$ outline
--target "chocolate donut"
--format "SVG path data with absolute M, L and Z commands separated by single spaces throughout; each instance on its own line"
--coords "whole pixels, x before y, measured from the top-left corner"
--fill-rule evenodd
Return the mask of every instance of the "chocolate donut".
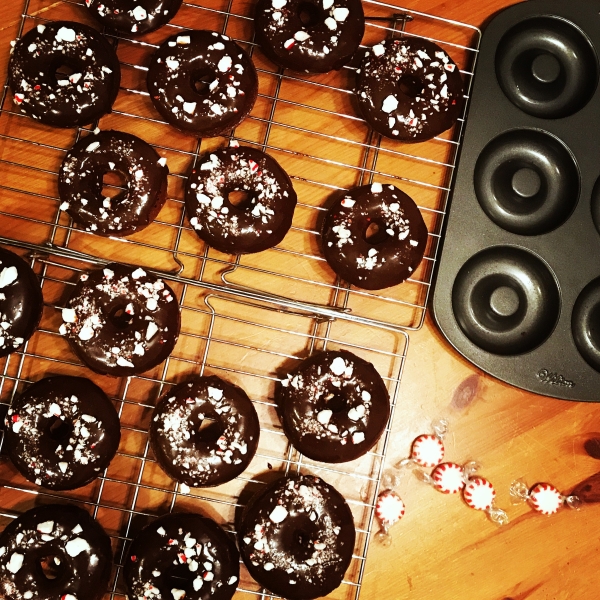
M 367 51 L 359 72 L 356 92 L 360 109 L 368 124 L 376 131 L 386 137 L 407 142 L 416 142 L 430 139 L 450 128 L 459 117 L 463 103 L 463 88 L 461 76 L 457 66 L 443 49 L 434 43 L 420 38 L 386 39 Z
M 56 21 L 36 26 L 16 42 L 10 59 L 8 82 L 14 96 L 14 101 L 21 112 L 47 125 L 58 127 L 77 127 L 91 123 L 110 111 L 119 91 L 120 79 L 120 68 L 116 52 L 107 40 L 98 31 L 80 23 L 68 21 Z M 70 75 L 65 74 L 67 70 L 73 71 Z
M 190 223 L 199 237 L 212 247 L 222 252 L 232 254 L 255 253 L 271 248 L 281 242 L 291 226 L 297 197 L 288 175 L 273 158 L 257 149 L 246 147 L 232 147 L 203 155 L 200 159 L 198 168 L 194 169 L 188 179 L 185 198 L 186 208 Z M 241 204 L 233 205 L 228 196 L 235 191 L 246 191 L 247 197 Z
M 134 2 L 130 0 L 86 0 L 86 5 L 91 13 L 98 21 L 111 30 L 136 36 L 156 30 L 170 21 L 175 15 L 182 4 L 182 0 L 138 0 Z
M 0 358 L 6 356 L 19 349 L 33 334 L 41 319 L 43 307 L 43 298 L 39 281 L 30 266 L 19 256 L 8 250 L 0 247 Z
M 152 56 L 147 76 L 147 84 L 152 102 L 164 119 L 179 130 L 203 137 L 217 136 L 234 128 L 250 113 L 258 95 L 258 79 L 255 67 L 247 53 L 228 37 L 212 31 L 202 30 L 186 30 L 173 35 L 164 42 Z
M 62 312 L 63 322 L 59 332 L 66 337 L 76 355 L 94 372 L 115 376 L 127 376 L 144 372 L 158 365 L 170 355 L 178 338 L 180 326 L 180 315 L 178 303 L 174 293 L 164 281 L 139 268 L 113 263 L 104 268 L 82 274 Z
M 215 376 L 199 377 L 191 382 L 181 383 L 163 396 L 154 410 L 149 433 L 151 446 L 161 468 L 172 478 L 193 487 L 211 487 L 230 481 L 245 470 L 253 458 L 257 448 L 260 434 L 260 426 L 256 410 L 244 390 Z M 202 423 L 210 423 L 201 431 Z
M 256 40 L 267 57 L 276 64 L 284 68 L 312 73 L 323 73 L 340 68 L 346 64 L 359 47 L 365 28 L 365 21 L 361 0 L 259 0 L 256 5 L 255 20 Z
M 352 514 L 345 500 L 337 490 L 318 477 L 305 475 L 283 477 L 273 482 L 251 499 L 242 516 L 242 521 L 238 531 L 238 543 L 243 560 L 252 577 L 271 592 L 291 600 L 307 600 L 327 595 L 339 586 L 351 561 L 355 542 L 355 529 Z
M 418 207 L 409 196 L 394 186 L 374 183 L 353 189 L 337 198 L 326 214 L 322 230 L 321 243 L 323 254 L 331 268 L 344 280 L 361 288 L 372 290 L 378 290 L 399 284 L 411 275 L 421 262 L 426 248 L 428 232 Z M 368 231 L 375 226 L 378 230 L 367 238 Z
M 233 539 L 213 520 L 197 514 L 175 513 L 160 517 L 144 528 L 131 544 L 125 559 L 124 575 L 130 600 L 147 600 L 153 598 L 168 600 L 229 600 L 235 592 L 239 578 L 239 554 Z
M 100 600 L 105 592 L 109 581 L 112 565 L 112 553 L 110 539 L 101 526 L 84 510 L 74 505 L 60 504 L 50 504 L 33 508 L 11 522 L 0 536 L 0 597 L 9 600 Z
M 15 466 L 26 479 L 44 487 L 57 490 L 69 490 L 84 486 L 96 478 L 109 464 L 116 452 L 120 439 L 120 422 L 114 406 L 100 388 L 86 378 L 66 376 L 57 376 L 40 379 L 14 400 L 7 413 L 5 435 L 9 456 Z
M 293 446 L 304 455 L 314 460 L 330 463 L 337 463 L 351 461 L 363 455 L 377 443 L 387 423 L 390 410 L 389 396 L 385 384 L 373 365 L 348 351 L 341 350 L 316 353 L 301 362 L 298 367 L 281 380 L 276 399 L 284 431 Z
M 105 131 L 81 139 L 68 151 L 59 171 L 58 191 L 62 202 L 61 209 L 66 210 L 71 217 L 87 231 L 106 236 L 123 236 L 132 234 L 145 228 L 155 219 L 166 199 L 168 169 L 165 162 L 151 146 L 138 137 L 118 131 Z M 120 173 L 126 181 L 127 191 L 113 199 L 102 196 L 103 176 L 108 172 Z

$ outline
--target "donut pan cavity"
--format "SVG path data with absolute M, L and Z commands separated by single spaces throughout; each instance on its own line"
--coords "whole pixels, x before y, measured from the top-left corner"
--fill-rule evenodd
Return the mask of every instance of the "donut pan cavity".
M 458 163 L 435 284 L 433 307 L 435 318 L 444 335 L 460 353 L 487 372 L 511 384 L 544 395 L 573 400 L 600 401 L 600 155 L 600 137 L 595 130 L 600 120 L 599 60 L 600 46 L 600 1 L 566 3 L 554 0 L 531 0 L 503 10 L 490 21 L 483 34 L 462 148 Z

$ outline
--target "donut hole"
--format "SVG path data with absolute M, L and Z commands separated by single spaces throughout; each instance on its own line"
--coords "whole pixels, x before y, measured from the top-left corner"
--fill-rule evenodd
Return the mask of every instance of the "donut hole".
M 61 578 L 65 571 L 66 562 L 60 554 L 51 554 L 40 557 L 37 561 L 37 566 L 39 571 L 44 578 L 50 581 L 54 581 Z
M 124 330 L 130 326 L 133 322 L 134 316 L 127 313 L 125 305 L 117 305 L 110 310 L 108 317 L 109 321 L 118 329 Z
M 231 205 L 240 210 L 246 210 L 250 208 L 254 195 L 250 191 L 241 189 L 235 189 L 230 191 L 227 195 L 227 199 Z
M 291 551 L 298 562 L 303 562 L 306 560 L 311 558 L 314 551 L 314 545 L 312 536 L 307 530 L 300 528 L 293 531 L 291 542 Z
M 422 94 L 425 86 L 422 79 L 412 74 L 406 74 L 400 78 L 398 83 L 398 87 L 401 92 L 407 96 L 411 98 L 415 98 Z
M 46 80 L 49 84 L 55 86 L 56 82 L 60 82 L 71 79 L 71 75 L 78 74 L 83 75 L 87 69 L 83 62 L 80 61 L 73 57 L 62 56 L 54 59 L 44 71 Z M 73 78 L 71 82 L 76 84 L 78 81 L 80 86 L 83 82 L 78 79 Z
M 207 96 L 210 92 L 210 86 L 216 78 L 214 72 L 204 71 L 197 71 L 192 74 L 191 81 L 191 87 L 198 95 L 203 96 Z
M 69 78 L 76 70 L 70 65 L 65 64 L 61 64 L 56 67 L 54 74 L 57 80 L 64 80 Z
M 101 193 L 104 198 L 108 198 L 112 204 L 121 201 L 126 197 L 128 189 L 128 179 L 125 174 L 120 171 L 115 170 L 111 170 L 104 173 L 102 180 L 102 186 Z
M 222 435 L 225 429 L 220 419 L 216 418 L 216 415 L 206 414 L 200 421 L 195 430 L 195 439 L 196 443 L 210 445 L 214 444 Z
M 386 227 L 384 221 L 372 221 L 367 227 L 364 232 L 363 237 L 365 241 L 371 245 L 377 245 L 382 243 L 386 241 L 389 236 L 386 231 Z
M 298 7 L 297 15 L 303 26 L 310 28 L 323 23 L 325 19 L 321 8 L 309 2 L 301 2 Z
M 339 392 L 329 392 L 325 397 L 326 408 L 334 413 L 340 413 L 344 411 L 347 407 L 347 399 Z
M 188 593 L 193 593 L 193 581 L 198 574 L 190 571 L 188 564 L 180 564 L 169 570 L 166 575 L 166 589 L 171 590 L 181 590 L 186 592 L 186 597 Z
M 72 433 L 73 429 L 73 425 L 71 421 L 66 420 L 59 417 L 53 417 L 52 421 L 48 429 L 51 438 L 59 442 L 66 442 L 70 437 Z

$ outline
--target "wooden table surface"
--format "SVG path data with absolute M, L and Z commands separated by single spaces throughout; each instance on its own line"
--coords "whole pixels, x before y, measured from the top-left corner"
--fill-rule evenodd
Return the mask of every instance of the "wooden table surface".
M 560 401 L 535 395 L 510 387 L 481 372 L 456 353 L 440 334 L 428 312 L 423 329 L 412 333 L 394 421 L 387 462 L 392 463 L 408 455 L 412 440 L 419 434 L 429 432 L 433 419 L 446 418 L 450 425 L 445 447 L 447 459 L 461 463 L 473 458 L 482 465 L 481 473 L 493 483 L 497 491 L 497 504 L 508 512 L 511 523 L 499 528 L 488 520 L 484 514 L 469 509 L 458 497 L 447 497 L 407 474 L 397 488 L 406 505 L 406 517 L 392 529 L 393 543 L 387 548 L 372 542 L 369 552 L 361 598 L 383 600 L 411 599 L 416 600 L 559 600 L 591 598 L 600 587 L 600 570 L 598 566 L 600 505 L 586 505 L 581 511 L 565 510 L 551 517 L 540 516 L 525 505 L 513 506 L 508 495 L 511 482 L 521 477 L 531 484 L 544 480 L 567 492 L 580 482 L 600 470 L 600 463 L 585 451 L 584 441 L 600 436 L 600 408 L 594 404 Z M 504 0 L 442 2 L 435 0 L 406 0 L 403 6 L 480 26 L 493 13 L 512 2 Z M 22 4 L 20 0 L 0 5 L 2 74 L 6 63 L 8 40 L 14 38 Z M 0 221 L 0 235 L 15 235 L 16 229 L 7 230 Z M 57 2 L 38 2 L 42 8 L 61 4 Z M 370 333 L 374 339 L 380 334 L 376 331 Z

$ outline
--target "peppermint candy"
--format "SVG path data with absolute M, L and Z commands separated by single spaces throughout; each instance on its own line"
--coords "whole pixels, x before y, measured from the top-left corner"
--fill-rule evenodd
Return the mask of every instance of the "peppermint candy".
M 463 490 L 463 497 L 468 506 L 476 510 L 487 511 L 492 509 L 496 493 L 494 487 L 487 479 L 478 476 L 470 479 L 466 484 Z
M 438 464 L 438 466 L 431 472 L 431 477 L 434 488 L 443 493 L 450 494 L 454 494 L 459 492 L 465 487 L 464 472 L 463 467 L 455 463 L 449 462 Z
M 556 487 L 547 483 L 539 483 L 530 489 L 528 500 L 530 505 L 537 511 L 543 514 L 548 515 L 555 514 L 563 505 L 564 501 L 564 497 Z
M 383 527 L 387 529 L 400 520 L 405 515 L 405 505 L 400 496 L 391 490 L 385 490 L 379 494 L 375 508 L 376 515 Z
M 412 445 L 410 459 L 419 465 L 426 467 L 434 467 L 438 465 L 443 461 L 444 455 L 444 446 L 442 440 L 437 436 L 430 434 L 419 435 L 414 441 Z

